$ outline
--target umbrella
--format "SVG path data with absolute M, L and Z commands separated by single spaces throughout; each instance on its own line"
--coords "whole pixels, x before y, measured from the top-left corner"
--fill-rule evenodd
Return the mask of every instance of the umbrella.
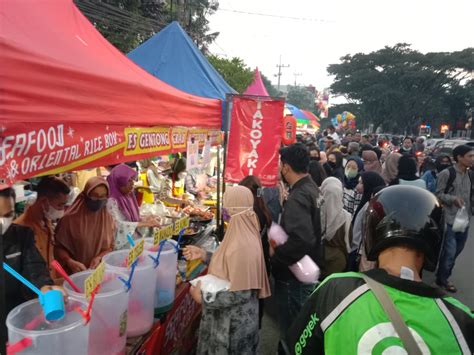
M 303 120 L 308 121 L 309 119 L 305 113 L 297 107 L 288 103 L 285 103 L 285 115 L 287 115 L 287 110 L 290 111 L 291 115 L 295 117 L 298 120 Z
M 319 118 L 316 115 L 309 111 L 303 110 L 301 111 L 308 117 L 311 122 L 312 120 L 311 124 L 318 127 L 320 126 L 319 122 Z

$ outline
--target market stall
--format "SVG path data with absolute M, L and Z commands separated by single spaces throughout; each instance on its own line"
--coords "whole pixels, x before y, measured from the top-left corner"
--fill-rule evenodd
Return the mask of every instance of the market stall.
M 3 19 L 0 34 L 0 75 L 2 79 L 2 95 L 0 99 L 0 184 L 3 188 L 17 181 L 36 176 L 49 175 L 74 170 L 104 166 L 185 151 L 191 143 L 199 148 L 220 143 L 221 132 L 222 105 L 220 101 L 190 95 L 161 82 L 138 67 L 124 56 L 101 36 L 70 0 L 44 0 L 39 11 L 28 3 L 11 0 L 2 2 L 0 15 Z M 144 253 L 142 240 L 131 246 L 126 257 L 120 255 L 118 260 L 110 260 L 106 270 L 104 264 L 90 275 L 77 292 L 88 300 L 79 302 L 84 319 L 94 319 L 92 304 L 105 296 L 99 289 L 106 282 L 112 282 L 106 276 L 116 266 L 118 275 L 124 271 L 129 277 L 120 276 L 129 289 L 133 288 L 132 277 L 140 279 L 140 267 L 147 268 L 148 254 Z M 22 320 L 16 327 L 32 331 L 34 336 L 12 340 L 11 346 L 54 350 L 55 343 L 43 337 L 39 327 L 44 326 L 41 320 L 33 319 L 25 325 Z M 172 236 L 165 234 L 170 230 L 176 235 L 203 222 L 197 221 L 189 227 L 190 218 L 201 212 L 187 210 L 190 216 L 182 215 L 152 232 L 153 244 L 158 245 Z M 57 323 L 60 334 L 71 321 L 82 333 L 76 339 L 90 340 L 89 327 L 81 328 L 73 301 L 65 310 L 64 323 Z M 125 336 L 127 320 L 126 314 L 117 326 L 121 337 Z M 186 265 L 187 278 L 198 270 L 202 271 L 202 265 Z M 197 242 L 209 229 L 200 227 L 193 237 Z M 129 301 L 128 308 L 129 314 L 136 312 L 137 304 Z M 147 332 L 139 338 L 133 340 L 136 345 L 152 334 Z M 39 302 L 35 300 L 36 314 L 40 314 Z M 87 351 L 85 344 L 78 344 L 80 351 Z M 41 348 L 38 339 L 47 346 Z M 66 336 L 62 344 L 69 344 Z M 176 296 L 183 298 L 182 290 Z M 154 292 L 146 297 L 153 299 Z M 180 302 L 173 302 L 177 308 Z

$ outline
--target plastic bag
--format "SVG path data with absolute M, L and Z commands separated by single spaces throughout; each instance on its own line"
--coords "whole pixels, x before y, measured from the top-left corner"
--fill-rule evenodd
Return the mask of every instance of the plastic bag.
M 304 257 L 294 264 L 288 267 L 290 270 L 299 281 L 303 283 L 309 284 L 316 283 L 320 275 L 320 270 L 316 263 L 306 254 Z M 284 244 L 288 240 L 288 236 L 281 226 L 273 222 L 267 234 L 270 240 L 274 242 L 277 246 Z
M 452 228 L 453 232 L 459 232 L 463 233 L 469 225 L 469 215 L 464 205 L 463 207 L 458 210 L 456 214 Z
M 228 291 L 230 288 L 230 282 L 226 280 L 221 279 L 213 275 L 208 274 L 197 278 L 190 281 L 191 285 L 196 286 L 199 281 L 201 282 L 201 289 L 203 296 L 204 300 L 209 303 L 215 301 L 216 296 L 218 292 L 224 291 Z

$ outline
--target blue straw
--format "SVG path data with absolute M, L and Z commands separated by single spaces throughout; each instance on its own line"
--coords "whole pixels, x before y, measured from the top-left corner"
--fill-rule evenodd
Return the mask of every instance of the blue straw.
M 125 278 L 119 277 L 119 280 L 123 282 L 127 288 L 127 293 L 130 289 L 131 287 L 131 283 L 134 273 L 136 265 L 137 267 L 138 259 L 134 261 L 131 267 L 131 271 L 128 280 L 123 279 Z
M 135 246 L 135 242 L 130 234 L 127 234 L 127 237 L 128 241 L 133 248 Z
M 34 285 L 26 279 L 16 271 L 3 261 L 3 268 L 19 281 L 29 288 L 34 292 L 41 298 L 43 297 L 43 293 Z

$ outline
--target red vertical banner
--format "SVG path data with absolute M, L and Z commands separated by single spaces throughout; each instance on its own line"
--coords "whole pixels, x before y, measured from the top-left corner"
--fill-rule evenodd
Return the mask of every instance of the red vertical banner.
M 276 100 L 268 98 L 254 97 L 255 98 L 234 96 L 232 100 L 232 112 L 225 175 L 226 182 L 237 183 L 249 174 L 260 178 L 264 186 L 273 186 L 277 184 L 278 176 L 279 150 L 281 142 L 282 122 L 284 107 L 284 100 Z

